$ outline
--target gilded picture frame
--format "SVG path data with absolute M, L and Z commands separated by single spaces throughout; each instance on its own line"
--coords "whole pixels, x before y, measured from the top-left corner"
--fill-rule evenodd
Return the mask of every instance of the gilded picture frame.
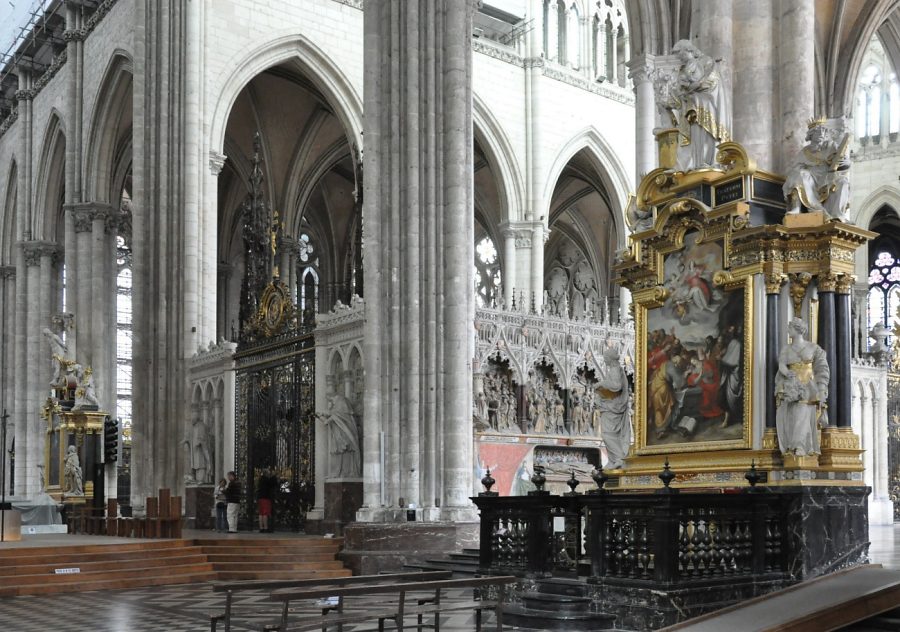
M 646 455 L 747 449 L 751 447 L 753 424 L 751 377 L 753 370 L 753 277 L 749 272 L 736 277 L 727 269 L 728 253 L 727 233 L 708 230 L 710 226 L 692 222 L 676 229 L 673 246 L 657 253 L 659 285 L 634 294 L 636 350 L 635 375 L 635 455 Z M 734 350 L 740 350 L 739 366 L 734 367 Z M 702 340 L 697 336 L 700 331 L 711 333 Z

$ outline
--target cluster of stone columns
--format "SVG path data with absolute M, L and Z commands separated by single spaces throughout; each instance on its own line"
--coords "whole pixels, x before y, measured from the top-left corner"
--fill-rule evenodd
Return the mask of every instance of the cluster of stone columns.
M 474 7 L 471 1 L 439 0 L 421 5 L 389 2 L 364 4 L 364 83 L 365 119 L 364 270 L 366 291 L 364 433 L 364 505 L 358 517 L 371 521 L 406 518 L 399 505 L 415 504 L 427 519 L 471 518 L 468 498 L 472 492 L 471 359 L 473 355 L 473 241 L 471 36 Z

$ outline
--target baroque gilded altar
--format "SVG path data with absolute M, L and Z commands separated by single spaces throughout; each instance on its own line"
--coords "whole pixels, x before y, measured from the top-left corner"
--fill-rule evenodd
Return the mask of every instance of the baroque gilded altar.
M 667 457 L 681 486 L 744 485 L 743 475 L 753 460 L 772 484 L 826 483 L 862 484 L 859 438 L 850 428 L 850 329 L 849 301 L 855 250 L 873 235 L 868 231 L 812 212 L 786 215 L 782 176 L 761 170 L 740 144 L 729 141 L 718 146 L 717 166 L 678 172 L 665 130 L 658 132 L 661 166 L 643 178 L 628 213 L 633 228 L 628 247 L 619 254 L 615 268 L 618 283 L 632 291 L 635 328 L 635 440 L 621 484 L 626 487 L 657 487 L 656 474 Z M 777 446 L 775 385 L 778 351 L 787 340 L 787 322 L 795 316 L 807 322 L 811 339 L 825 350 L 833 375 L 827 397 L 828 425 L 821 429 L 821 455 L 782 455 Z

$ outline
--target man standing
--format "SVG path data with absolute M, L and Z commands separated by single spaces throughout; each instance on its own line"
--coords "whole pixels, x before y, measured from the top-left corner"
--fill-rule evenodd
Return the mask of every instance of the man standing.
M 227 511 L 228 533 L 236 533 L 238 529 L 238 516 L 240 504 L 240 489 L 235 472 L 231 471 L 227 473 L 227 485 L 225 491 L 225 497 L 227 505 Z
M 273 531 L 270 520 L 272 513 L 272 505 L 275 494 L 277 490 L 278 482 L 271 467 L 266 467 L 260 477 L 258 482 L 257 491 L 258 513 L 259 519 L 259 533 L 269 533 Z

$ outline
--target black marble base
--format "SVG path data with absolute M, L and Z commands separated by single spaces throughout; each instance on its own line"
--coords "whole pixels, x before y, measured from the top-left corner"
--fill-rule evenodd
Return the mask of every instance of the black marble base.
M 805 580 L 846 568 L 868 562 L 869 533 L 868 528 L 868 496 L 871 490 L 867 487 L 825 486 L 811 486 L 782 490 L 791 498 L 788 517 L 788 536 L 791 541 L 790 550 L 795 551 L 794 557 L 787 568 L 794 579 Z
M 355 523 L 348 524 L 344 530 L 344 548 L 338 557 L 356 574 L 373 574 L 384 571 L 400 571 L 405 565 L 443 557 L 448 553 L 458 551 L 464 548 L 477 548 L 479 524 L 475 523 Z
M 783 588 L 791 582 L 776 580 L 736 580 L 725 585 L 711 586 L 694 586 L 689 588 L 667 589 L 636 587 L 611 583 L 598 583 L 593 586 L 592 594 L 597 610 L 616 616 L 615 627 L 630 630 L 655 630 L 687 620 L 715 610 Z

